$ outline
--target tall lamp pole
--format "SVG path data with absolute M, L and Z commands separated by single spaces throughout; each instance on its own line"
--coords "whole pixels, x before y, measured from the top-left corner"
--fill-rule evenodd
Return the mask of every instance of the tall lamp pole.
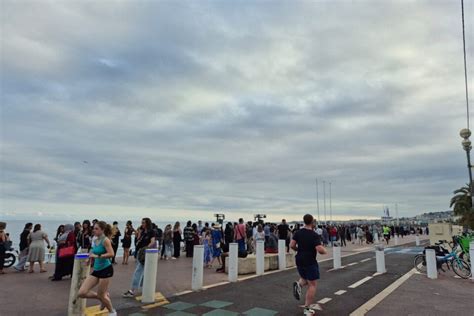
M 329 182 L 329 203 L 330 217 L 331 225 L 332 223 L 332 190 L 331 186 L 332 184 L 333 183 Z
M 318 222 L 321 221 L 320 212 L 319 197 L 318 180 L 316 177 L 316 190 L 317 206 Z
M 324 217 L 325 223 L 327 222 L 326 207 L 326 183 L 327 182 L 323 181 L 323 201 Z
M 467 68 L 466 55 L 465 27 L 464 16 L 464 0 L 461 0 L 462 24 L 462 30 L 463 50 L 464 66 L 465 92 L 466 108 L 467 128 L 465 128 L 460 131 L 460 135 L 463 139 L 462 144 L 463 148 L 466 152 L 468 170 L 469 174 L 469 184 L 471 200 L 471 210 L 474 206 L 473 200 L 474 194 L 474 190 L 472 180 L 472 168 L 470 158 L 470 152 L 472 148 L 469 138 L 471 136 L 470 125 L 469 101 L 468 88 Z

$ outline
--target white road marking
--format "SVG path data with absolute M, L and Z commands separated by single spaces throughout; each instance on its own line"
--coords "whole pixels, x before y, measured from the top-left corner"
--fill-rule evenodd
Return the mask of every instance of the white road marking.
M 328 272 L 329 272 L 337 270 L 343 269 L 347 266 L 341 266 L 340 268 L 336 269 L 332 268 L 325 271 Z
M 340 290 L 334 293 L 336 295 L 341 295 L 347 292 L 346 290 Z
M 360 280 L 349 286 L 347 287 L 350 288 L 355 288 L 368 281 L 374 277 L 371 276 L 367 276 L 369 277 L 366 277 Z
M 323 304 L 324 304 L 332 300 L 332 298 L 324 298 L 320 300 L 316 303 Z
M 377 272 L 373 274 L 374 277 L 380 275 L 385 274 L 383 273 Z
M 373 258 L 368 258 L 361 260 L 360 263 L 366 262 L 372 259 Z
M 350 316 L 363 316 L 372 309 L 384 299 L 394 291 L 407 280 L 411 276 L 416 273 L 416 269 L 414 268 L 398 279 L 378 294 L 357 309 L 350 314 Z
M 347 266 L 352 266 L 358 264 L 358 262 L 355 262 L 347 264 Z

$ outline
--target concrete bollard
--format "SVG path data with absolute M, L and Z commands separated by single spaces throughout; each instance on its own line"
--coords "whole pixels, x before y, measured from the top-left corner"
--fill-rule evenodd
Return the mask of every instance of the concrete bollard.
M 333 248 L 332 247 L 333 255 L 333 269 L 341 269 L 342 266 L 341 261 L 341 247 L 335 244 Z
M 228 259 L 229 264 L 228 273 L 228 278 L 229 282 L 237 282 L 238 278 L 238 244 L 236 243 L 230 243 L 229 248 L 229 261 Z
M 426 263 L 427 269 L 427 274 L 428 278 L 433 279 L 437 279 L 437 264 L 435 250 L 433 249 L 426 249 L 425 252 Z
M 195 245 L 194 248 L 193 258 L 192 281 L 192 290 L 194 291 L 198 291 L 202 290 L 203 286 L 203 275 L 204 253 L 204 245 Z
M 470 251 L 469 249 L 470 254 L 471 272 L 471 280 L 474 281 L 474 241 L 471 241 L 470 244 Z
M 75 256 L 69 296 L 68 312 L 68 316 L 80 316 L 84 315 L 86 307 L 86 299 L 78 298 L 77 295 L 80 288 L 83 282 L 89 274 L 90 269 L 89 258 L 89 253 L 79 253 L 75 255 Z
M 155 301 L 156 284 L 157 270 L 159 251 L 155 248 L 145 249 L 145 258 L 144 271 L 142 293 L 142 303 L 154 303 Z
M 418 234 L 417 236 L 416 234 L 415 239 L 416 246 L 420 246 L 420 238 Z
M 379 243 L 379 237 L 377 232 L 375 232 L 374 235 L 373 240 L 374 238 L 374 242 L 375 244 Z
M 395 246 L 398 246 L 399 244 L 399 242 L 397 234 L 394 235 L 394 240 Z
M 264 273 L 264 241 L 262 240 L 258 240 L 256 243 L 256 274 L 259 275 L 263 275 Z
M 283 270 L 286 269 L 286 241 L 282 239 L 279 239 L 278 242 L 278 264 L 279 270 Z
M 376 247 L 375 246 L 376 260 L 376 267 L 377 273 L 386 273 L 385 259 L 385 255 L 384 248 L 380 246 Z

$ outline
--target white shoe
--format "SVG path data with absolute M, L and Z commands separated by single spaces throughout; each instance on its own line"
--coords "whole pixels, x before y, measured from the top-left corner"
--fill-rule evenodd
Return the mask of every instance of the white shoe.
M 110 311 L 108 315 L 111 316 L 117 316 L 117 313 L 115 309 L 111 312 Z

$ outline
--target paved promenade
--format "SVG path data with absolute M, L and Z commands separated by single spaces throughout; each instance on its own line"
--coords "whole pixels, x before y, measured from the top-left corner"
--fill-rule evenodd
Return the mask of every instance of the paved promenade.
M 260 307 L 253 312 L 265 316 L 265 310 L 271 314 L 288 315 L 299 314 L 301 310 L 291 295 L 291 283 L 297 277 L 295 268 L 281 272 L 269 273 L 261 277 L 240 276 L 240 281 L 235 284 L 227 284 L 227 275 L 208 269 L 204 270 L 204 285 L 211 288 L 201 292 L 185 294 L 191 287 L 192 259 L 183 257 L 175 261 L 159 261 L 157 280 L 157 290 L 173 304 L 144 311 L 140 303 L 132 299 L 125 299 L 120 296 L 129 286 L 134 267 L 133 259 L 128 266 L 115 265 L 115 274 L 111 284 L 110 296 L 120 315 L 130 315 L 136 313 L 146 313 L 150 315 L 196 315 L 203 314 L 222 308 L 217 315 L 225 315 L 223 311 L 252 314 L 253 308 Z M 328 255 L 317 257 L 321 262 L 322 279 L 318 291 L 318 300 L 323 300 L 324 315 L 337 313 L 341 315 L 348 314 L 354 310 L 412 268 L 413 254 L 422 249 L 404 248 L 393 248 L 393 239 L 386 255 L 388 274 L 374 276 L 375 263 L 372 245 L 349 245 L 342 248 L 344 270 L 332 271 L 331 250 Z M 50 282 L 48 277 L 54 269 L 54 265 L 48 264 L 48 273 L 38 274 L 17 273 L 8 268 L 6 275 L 0 276 L 2 286 L 0 290 L 0 315 L 65 315 L 70 284 L 69 279 L 59 282 Z M 414 242 L 414 236 L 399 239 L 400 245 Z M 369 277 L 361 286 L 349 290 L 348 286 Z M 98 302 L 90 300 L 88 306 Z

